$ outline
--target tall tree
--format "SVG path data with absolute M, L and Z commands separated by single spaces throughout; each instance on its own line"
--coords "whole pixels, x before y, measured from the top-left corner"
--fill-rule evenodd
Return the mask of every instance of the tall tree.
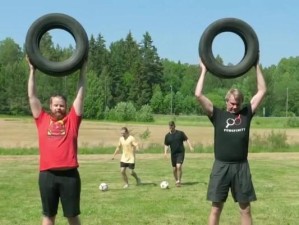
M 156 47 L 153 44 L 152 38 L 148 32 L 143 35 L 143 39 L 141 43 L 141 49 L 140 47 L 142 59 L 141 70 L 139 75 L 136 80 L 136 90 L 138 91 L 138 95 L 137 104 L 139 107 L 145 104 L 149 103 L 153 93 L 153 88 L 155 85 L 159 85 L 163 83 L 163 68 L 161 60 L 158 55 Z
M 111 43 L 110 48 L 110 53 L 109 68 L 111 81 L 110 86 L 110 91 L 112 96 L 112 100 L 111 105 L 114 106 L 125 99 L 127 99 L 128 94 L 125 86 L 123 77 L 126 70 L 125 69 L 126 65 L 125 64 L 125 44 L 123 38 L 119 41 Z
M 100 33 L 95 41 L 95 39 L 93 35 L 91 37 L 89 43 L 89 54 L 88 65 L 89 69 L 94 71 L 97 75 L 98 76 L 101 74 L 105 66 L 107 66 L 109 59 L 109 52 L 106 47 L 104 38 L 103 37 Z
M 0 68 L 3 66 L 17 62 L 20 62 L 22 58 L 23 54 L 19 45 L 14 42 L 13 39 L 9 38 L 4 39 L 6 40 L 0 41 Z
M 163 94 L 159 85 L 156 85 L 154 88 L 152 97 L 150 101 L 150 105 L 154 113 L 162 113 L 163 111 Z
M 24 75 L 24 70 L 22 71 L 21 61 L 23 54 L 19 45 L 14 42 L 12 38 L 7 38 L 0 42 L 0 112 L 6 114 L 17 114 L 19 113 L 24 114 L 26 111 L 26 105 L 24 101 L 24 90 L 23 86 L 28 76 Z
M 126 101 L 131 101 L 135 102 L 137 98 L 136 99 L 135 84 L 135 80 L 137 79 L 140 72 L 141 64 L 141 55 L 140 51 L 139 46 L 135 40 L 134 40 L 131 32 L 130 31 L 126 38 L 124 44 L 124 48 L 126 53 L 124 56 L 125 68 L 125 72 L 123 77 L 124 81 L 124 85 L 125 85 L 127 89 L 125 90 L 128 94 L 128 97 Z

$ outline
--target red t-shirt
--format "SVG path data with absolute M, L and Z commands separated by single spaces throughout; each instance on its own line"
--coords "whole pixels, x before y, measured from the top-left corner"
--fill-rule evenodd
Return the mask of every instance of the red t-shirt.
M 73 107 L 72 107 L 69 113 L 66 117 L 61 120 L 57 121 L 53 120 L 51 116 L 43 110 L 40 114 L 35 120 L 38 131 L 39 142 L 40 162 L 40 171 L 51 169 L 68 168 L 76 168 L 79 166 L 77 158 L 78 138 L 78 132 L 82 117 L 77 115 Z

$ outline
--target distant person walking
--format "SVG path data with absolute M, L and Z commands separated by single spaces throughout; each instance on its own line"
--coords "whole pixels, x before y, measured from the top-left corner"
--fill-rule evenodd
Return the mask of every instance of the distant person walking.
M 139 150 L 139 146 L 137 142 L 133 136 L 129 134 L 129 132 L 127 128 L 122 126 L 121 131 L 121 137 L 119 138 L 119 142 L 117 146 L 113 155 L 112 159 L 114 159 L 117 153 L 122 149 L 122 155 L 120 161 L 120 170 L 124 183 L 123 189 L 124 188 L 128 188 L 129 186 L 128 178 L 126 173 L 126 169 L 129 168 L 130 172 L 131 175 L 135 178 L 137 185 L 141 185 L 141 180 L 138 176 L 136 172 L 134 171 L 135 167 L 136 158 L 135 153 Z
M 177 188 L 181 186 L 181 181 L 183 172 L 182 167 L 184 161 L 185 155 L 185 151 L 184 142 L 187 142 L 191 151 L 195 151 L 194 150 L 188 138 L 184 132 L 179 130 L 176 130 L 176 126 L 174 121 L 170 121 L 169 124 L 169 128 L 170 132 L 165 135 L 164 144 L 164 153 L 165 157 L 167 157 L 167 153 L 170 148 L 171 154 L 171 164 L 173 168 L 173 175 L 175 179 L 176 184 Z

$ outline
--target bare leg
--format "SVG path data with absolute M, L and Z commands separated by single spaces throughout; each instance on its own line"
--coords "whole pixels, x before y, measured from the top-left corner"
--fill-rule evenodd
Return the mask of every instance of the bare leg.
M 124 182 L 126 187 L 128 186 L 128 178 L 126 174 L 126 167 L 121 167 L 121 174 Z
M 178 180 L 177 173 L 177 168 L 175 167 L 173 167 L 173 175 L 176 182 Z
M 183 172 L 182 169 L 182 164 L 176 164 L 177 176 L 177 182 L 178 180 L 180 184 L 181 182 Z
M 252 225 L 252 223 L 251 208 L 250 203 L 239 203 L 240 209 L 241 221 L 241 225 Z
M 131 175 L 135 178 L 137 185 L 140 185 L 141 183 L 141 181 L 136 172 L 132 169 L 130 172 Z
M 55 216 L 53 217 L 48 217 L 44 216 L 42 220 L 42 225 L 54 225 L 55 223 Z
M 81 225 L 81 223 L 79 217 L 80 216 L 75 216 L 77 217 L 69 217 L 68 219 L 69 225 Z
M 212 205 L 211 211 L 209 217 L 209 223 L 207 224 L 212 225 L 219 225 L 220 217 L 224 204 L 225 203 L 217 203 L 213 202 Z

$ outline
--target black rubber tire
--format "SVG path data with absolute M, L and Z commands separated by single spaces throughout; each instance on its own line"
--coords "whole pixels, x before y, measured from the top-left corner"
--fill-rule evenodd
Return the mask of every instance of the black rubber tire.
M 26 37 L 25 46 L 26 52 L 33 65 L 38 69 L 48 75 L 55 76 L 65 76 L 70 74 L 79 69 L 84 61 L 88 55 L 89 45 L 89 41 L 86 32 L 82 26 L 78 21 L 71 17 L 67 15 L 59 13 L 51 13 L 43 16 L 37 19 L 30 27 L 27 33 Z M 63 61 L 57 62 L 51 61 L 43 56 L 40 51 L 39 46 L 40 41 L 42 37 L 45 33 L 52 29 L 62 29 L 70 33 L 73 37 L 76 43 L 76 48 L 73 53 L 71 57 Z
M 241 76 L 250 70 L 256 63 L 258 59 L 259 55 L 259 43 L 258 38 L 255 32 L 251 26 L 245 22 L 239 19 L 233 18 L 223 18 L 216 21 L 209 25 L 203 33 L 200 39 L 199 44 L 199 54 L 202 61 L 210 72 L 214 75 L 219 77 L 228 79 L 237 77 Z M 212 43 L 216 36 L 223 32 L 232 32 L 238 35 L 242 40 L 244 44 L 245 48 L 244 56 L 238 64 L 231 66 L 227 66 L 223 65 L 216 60 L 213 54 L 212 49 Z

